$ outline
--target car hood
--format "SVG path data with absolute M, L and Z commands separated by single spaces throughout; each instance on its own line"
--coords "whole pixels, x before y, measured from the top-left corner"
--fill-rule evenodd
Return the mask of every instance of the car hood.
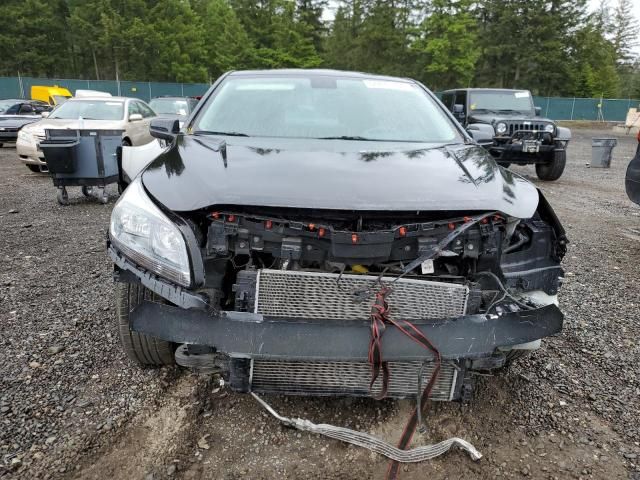
M 0 116 L 0 128 L 7 127 L 14 128 L 23 126 L 32 123 L 39 121 L 39 117 L 31 116 Z
M 500 114 L 478 113 L 471 113 L 468 119 L 468 123 L 479 123 L 494 124 L 501 121 L 508 122 L 520 122 L 543 123 L 554 123 L 552 119 L 536 116 L 523 114 L 519 113 L 515 114 Z
M 118 130 L 124 130 L 125 125 L 124 121 L 90 120 L 64 119 L 43 119 L 24 127 L 23 131 L 37 135 L 44 135 L 44 131 L 47 129 L 95 129 Z
M 184 212 L 220 205 L 233 205 L 348 210 L 402 211 L 485 211 L 496 210 L 515 217 L 530 218 L 538 205 L 537 189 L 523 178 L 499 166 L 484 149 L 476 145 L 460 145 L 436 148 L 422 144 L 388 144 L 352 141 L 249 139 L 234 138 L 227 143 L 218 138 L 188 135 L 179 135 L 174 144 L 150 164 L 143 174 L 142 181 L 150 195 L 170 210 Z

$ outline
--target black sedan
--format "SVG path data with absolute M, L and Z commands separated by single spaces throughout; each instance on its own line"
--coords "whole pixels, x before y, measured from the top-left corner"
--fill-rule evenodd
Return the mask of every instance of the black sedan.
M 38 121 L 41 117 L 42 112 L 47 112 L 52 109 L 48 104 L 36 100 L 14 99 L 5 99 L 0 101 L 0 148 L 5 143 L 16 141 L 19 130 L 25 125 Z
M 541 340 L 562 330 L 563 318 L 556 297 L 563 275 L 561 264 L 567 242 L 563 228 L 543 194 L 524 178 L 501 167 L 479 143 L 479 131 L 467 133 L 431 92 L 417 81 L 324 69 L 233 72 L 222 77 L 210 89 L 182 127 L 177 120 L 157 119 L 151 122 L 151 133 L 169 144 L 127 188 L 111 213 L 108 252 L 116 271 L 116 310 L 123 349 L 132 360 L 144 365 L 178 364 L 198 369 L 219 369 L 236 391 L 290 394 L 414 397 L 448 400 L 468 398 L 475 373 L 497 369 L 541 346 Z

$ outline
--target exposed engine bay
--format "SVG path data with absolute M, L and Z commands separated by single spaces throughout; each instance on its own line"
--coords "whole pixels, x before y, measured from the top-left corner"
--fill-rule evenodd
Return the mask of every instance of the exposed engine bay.
M 405 280 L 438 282 L 466 286 L 469 290 L 465 313 L 499 312 L 503 309 L 521 308 L 510 294 L 502 298 L 503 288 L 521 291 L 542 291 L 549 295 L 556 295 L 562 275 L 560 261 L 564 252 L 564 237 L 538 215 L 530 220 L 508 218 L 497 213 L 488 216 L 459 235 L 434 258 L 426 260 L 410 272 L 404 272 L 407 266 L 434 247 L 460 226 L 471 220 L 473 214 L 461 215 L 457 212 L 420 213 L 393 212 L 381 213 L 309 211 L 265 208 L 234 208 L 211 212 L 201 222 L 203 259 L 205 266 L 206 290 L 220 309 L 246 311 L 254 307 L 252 288 L 259 271 L 286 271 L 333 274 L 337 285 L 355 275 L 373 284 L 379 279 L 390 281 L 401 274 Z

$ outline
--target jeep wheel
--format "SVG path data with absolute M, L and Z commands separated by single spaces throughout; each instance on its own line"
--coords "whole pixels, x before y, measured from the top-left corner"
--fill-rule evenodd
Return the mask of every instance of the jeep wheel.
M 119 334 L 122 346 L 129 359 L 141 365 L 148 366 L 174 365 L 174 361 L 175 344 L 131 330 L 129 312 L 145 299 L 156 301 L 156 302 L 163 300 L 140 284 L 118 283 L 116 285 L 116 312 Z
M 565 168 L 566 162 L 566 150 L 555 150 L 552 159 L 549 163 L 543 164 L 536 164 L 536 172 L 539 179 L 545 181 L 554 181 L 560 178 Z

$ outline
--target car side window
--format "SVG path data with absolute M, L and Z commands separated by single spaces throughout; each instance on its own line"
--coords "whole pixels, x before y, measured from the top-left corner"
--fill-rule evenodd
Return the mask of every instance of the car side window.
M 30 114 L 34 113 L 34 109 L 32 105 L 28 104 L 25 103 L 20 106 L 19 111 L 18 113 L 23 114 Z
M 155 114 L 151 108 L 149 106 L 142 102 L 134 102 L 138 104 L 138 107 L 140 112 L 144 118 L 149 118 L 155 116 Z
M 5 114 L 12 114 L 14 115 L 18 113 L 20 108 L 21 104 L 15 104 L 10 107 L 6 109 Z
M 138 102 L 134 101 L 130 101 L 128 105 L 128 117 L 129 117 L 134 114 L 141 114 L 143 113 L 139 111 Z
M 452 93 L 444 93 L 442 97 L 442 101 L 447 108 L 448 110 L 453 111 L 453 107 L 454 101 L 453 103 L 454 98 L 454 94 Z
M 467 92 L 465 91 L 457 91 L 455 97 L 455 104 L 458 104 L 463 106 L 463 112 L 466 116 L 467 111 L 467 107 L 466 103 L 467 97 Z

